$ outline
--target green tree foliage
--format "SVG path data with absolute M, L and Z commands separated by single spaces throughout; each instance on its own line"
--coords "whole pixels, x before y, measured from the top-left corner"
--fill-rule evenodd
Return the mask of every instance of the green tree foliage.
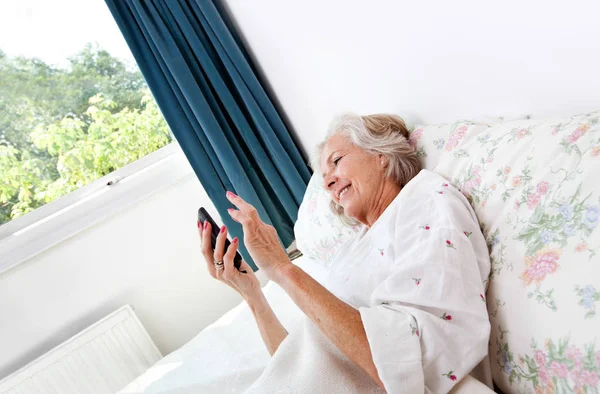
M 129 69 L 126 64 L 97 46 L 89 45 L 69 60 L 68 67 L 63 68 L 51 66 L 35 58 L 11 57 L 0 51 L 0 224 L 10 221 L 142 157 L 171 142 L 170 132 L 139 71 Z

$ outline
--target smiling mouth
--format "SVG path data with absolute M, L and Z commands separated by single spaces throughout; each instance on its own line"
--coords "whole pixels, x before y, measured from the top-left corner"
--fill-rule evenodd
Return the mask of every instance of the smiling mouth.
M 341 192 L 340 192 L 338 200 L 341 200 L 343 196 L 349 189 L 351 185 L 346 186 Z

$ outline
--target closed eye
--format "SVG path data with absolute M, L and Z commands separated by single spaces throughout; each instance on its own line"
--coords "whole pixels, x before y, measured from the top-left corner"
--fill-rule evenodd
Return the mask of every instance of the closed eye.
M 340 161 L 342 157 L 339 157 L 337 158 L 333 161 L 334 165 L 337 165 L 339 161 Z

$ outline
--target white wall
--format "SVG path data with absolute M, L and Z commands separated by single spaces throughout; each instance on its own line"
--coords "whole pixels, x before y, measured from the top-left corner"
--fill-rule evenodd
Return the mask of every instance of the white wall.
M 360 113 L 391 112 L 406 116 L 407 120 L 432 123 L 469 117 L 516 116 L 528 113 L 536 117 L 557 114 L 569 114 L 600 108 L 600 25 L 597 20 L 600 4 L 594 1 L 518 1 L 484 2 L 475 0 L 422 2 L 390 0 L 315 0 L 293 1 L 263 0 L 227 0 L 227 5 L 305 149 L 311 149 L 322 136 L 332 117 L 346 110 Z
M 125 304 L 133 304 L 136 313 L 163 354 L 171 352 L 192 338 L 203 328 L 241 301 L 237 293 L 209 276 L 201 255 L 196 224 L 197 208 L 202 205 L 212 212 L 216 211 L 192 172 L 180 182 L 166 190 L 160 191 L 133 207 L 111 217 L 0 275 L 0 378 L 21 367 L 101 318 Z

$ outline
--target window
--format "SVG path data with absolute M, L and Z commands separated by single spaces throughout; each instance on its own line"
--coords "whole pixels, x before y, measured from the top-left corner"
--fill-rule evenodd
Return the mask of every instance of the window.
M 173 141 L 172 136 L 117 26 L 103 1 L 57 0 L 50 2 L 31 0 L 4 0 L 0 6 L 0 84 L 0 225 L 5 224 L 119 169 L 157 150 Z

